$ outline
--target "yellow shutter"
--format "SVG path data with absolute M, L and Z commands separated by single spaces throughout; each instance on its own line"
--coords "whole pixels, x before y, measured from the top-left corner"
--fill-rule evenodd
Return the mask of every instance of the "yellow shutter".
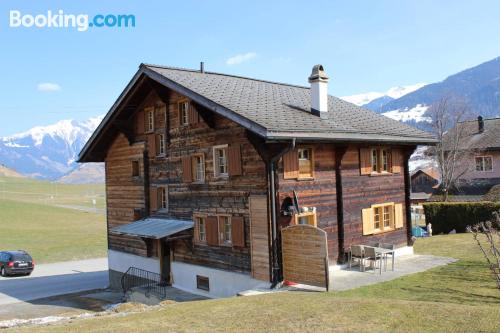
M 403 214 L 403 205 L 401 204 L 395 204 L 394 209 L 395 207 L 395 227 L 396 229 L 400 228 L 403 228 L 404 219 Z
M 363 235 L 369 235 L 374 233 L 374 228 L 373 217 L 372 208 L 365 208 L 367 209 L 362 209 L 362 213 L 363 231 Z
M 371 159 L 371 149 L 365 148 L 361 148 L 360 151 L 360 174 L 363 175 L 371 174 L 372 170 Z

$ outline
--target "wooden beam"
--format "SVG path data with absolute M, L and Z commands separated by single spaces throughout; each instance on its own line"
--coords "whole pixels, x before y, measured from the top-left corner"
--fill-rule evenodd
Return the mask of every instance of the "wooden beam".
M 344 228 L 343 200 L 342 172 L 342 159 L 345 154 L 347 150 L 347 146 L 335 146 L 335 172 L 336 194 L 337 209 L 338 243 L 338 248 L 339 250 L 338 259 L 342 264 L 344 261 L 344 241 L 345 237 Z
M 198 113 L 205 123 L 211 128 L 215 128 L 215 113 L 211 110 L 203 106 L 202 105 L 192 101 L 191 103 L 192 103 L 198 112 Z

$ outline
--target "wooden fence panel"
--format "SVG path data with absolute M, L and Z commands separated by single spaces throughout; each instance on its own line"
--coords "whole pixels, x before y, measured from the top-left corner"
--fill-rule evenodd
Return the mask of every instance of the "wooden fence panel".
M 282 239 L 282 250 L 284 279 L 292 282 L 314 286 L 323 287 L 329 290 L 328 248 L 327 247 L 327 235 L 325 231 L 316 227 L 309 225 L 294 225 L 281 230 Z

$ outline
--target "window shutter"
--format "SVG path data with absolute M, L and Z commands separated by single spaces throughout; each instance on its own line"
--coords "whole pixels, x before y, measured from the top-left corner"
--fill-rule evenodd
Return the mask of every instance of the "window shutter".
M 236 145 L 230 145 L 228 148 L 228 171 L 230 176 L 242 175 L 242 163 L 241 158 L 240 145 L 238 144 L 234 144 Z
M 154 212 L 158 210 L 158 189 L 155 187 L 150 187 L 150 208 L 151 212 Z
M 284 175 L 284 179 L 295 179 L 299 177 L 299 168 L 298 153 L 296 149 L 290 151 L 283 155 Z
M 401 173 L 402 165 L 403 162 L 401 150 L 399 149 L 393 149 L 391 154 L 392 156 L 392 173 Z
M 363 235 L 369 235 L 374 233 L 373 213 L 373 212 L 372 208 L 365 208 L 367 209 L 362 209 L 362 215 L 363 231 Z
M 231 219 L 232 227 L 231 225 L 232 239 L 232 243 L 234 247 L 245 247 L 245 243 L 244 222 L 244 217 L 234 216 Z
M 403 228 L 403 224 L 404 220 L 403 215 L 403 205 L 401 204 L 395 204 L 394 208 L 395 210 L 395 227 L 396 229 L 401 228 Z
M 136 129 L 135 127 L 136 134 L 141 134 L 145 132 L 145 118 L 144 111 L 142 110 L 138 112 L 136 116 Z
M 157 156 L 156 143 L 156 135 L 154 134 L 150 134 L 152 135 L 148 135 L 148 147 L 149 157 L 153 157 Z
M 183 157 L 182 158 L 182 166 L 183 174 L 182 176 L 183 182 L 188 183 L 192 182 L 193 177 L 192 172 L 191 156 L 185 156 Z
M 160 135 L 155 135 L 155 151 L 158 156 L 160 153 Z
M 191 102 L 189 105 L 189 123 L 191 124 L 195 124 L 199 123 L 199 115 L 195 107 L 194 107 Z
M 218 222 L 217 217 L 213 216 L 211 216 L 206 218 L 206 234 L 207 244 L 211 246 L 216 246 L 219 244 L 218 233 Z
M 365 148 L 361 148 L 360 151 L 360 174 L 363 175 L 371 174 L 372 169 L 371 160 L 371 149 Z

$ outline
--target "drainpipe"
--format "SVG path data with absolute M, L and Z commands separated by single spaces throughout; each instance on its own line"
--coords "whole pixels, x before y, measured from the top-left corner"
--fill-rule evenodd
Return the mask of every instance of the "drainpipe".
M 270 184 L 271 217 L 272 239 L 271 248 L 272 246 L 272 267 L 271 271 L 272 277 L 272 282 L 271 289 L 276 287 L 276 285 L 280 282 L 280 275 L 281 269 L 280 265 L 278 261 L 278 248 L 277 235 L 278 231 L 277 220 L 276 192 L 275 173 L 276 169 L 276 165 L 279 159 L 286 153 L 291 150 L 295 148 L 296 139 L 294 137 L 289 146 L 284 149 L 276 155 L 270 159 L 270 161 L 268 164 L 268 177 Z

